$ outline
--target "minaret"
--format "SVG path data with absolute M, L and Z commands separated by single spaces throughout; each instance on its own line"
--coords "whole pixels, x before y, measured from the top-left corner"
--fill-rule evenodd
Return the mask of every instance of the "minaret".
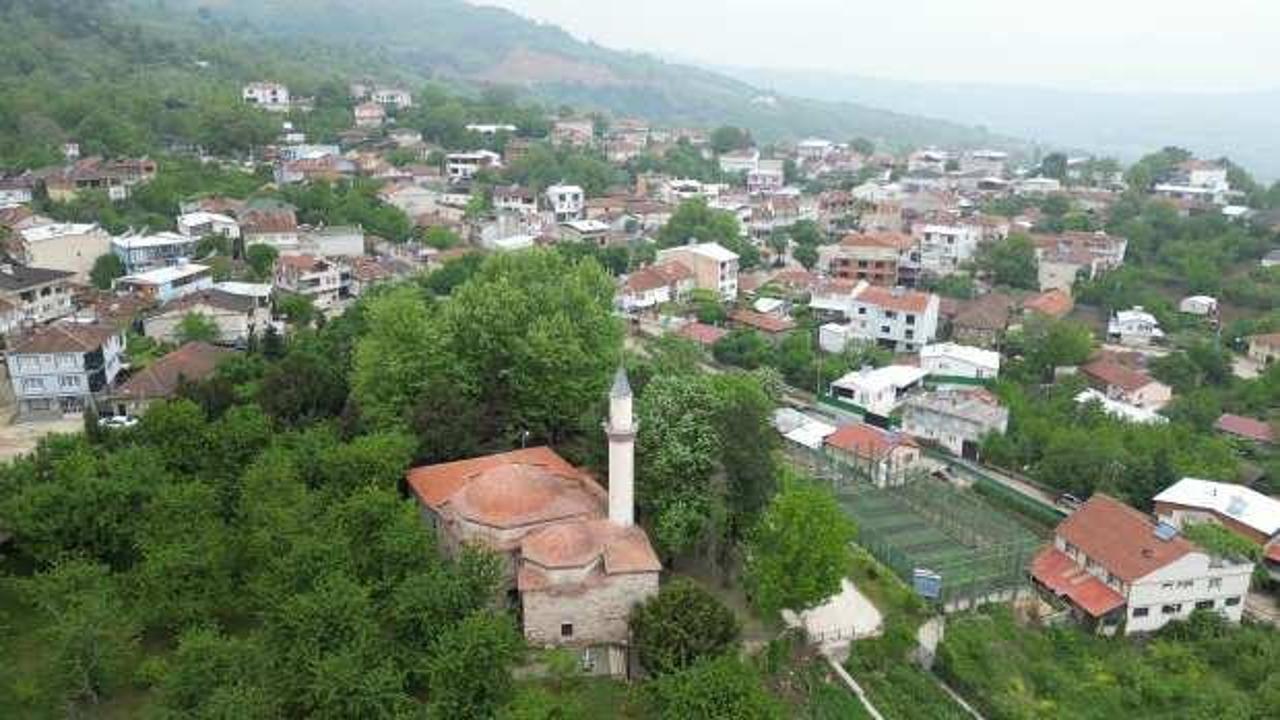
M 634 525 L 634 447 L 637 426 L 633 419 L 632 404 L 632 393 L 624 368 L 618 367 L 610 394 L 610 413 L 605 428 L 609 443 L 609 519 L 618 526 L 627 527 Z

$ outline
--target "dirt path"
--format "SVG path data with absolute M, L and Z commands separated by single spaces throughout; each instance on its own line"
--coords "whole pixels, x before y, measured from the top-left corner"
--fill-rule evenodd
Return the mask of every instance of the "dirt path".
M 32 451 L 43 437 L 55 433 L 77 433 L 83 431 L 83 420 L 77 417 L 44 422 L 16 423 L 0 426 L 0 462 L 7 461 Z

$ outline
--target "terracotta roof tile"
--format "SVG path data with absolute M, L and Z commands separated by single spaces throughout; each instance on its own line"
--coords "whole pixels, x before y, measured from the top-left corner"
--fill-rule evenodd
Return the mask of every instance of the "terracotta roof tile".
M 1087 502 L 1057 526 L 1056 533 L 1125 582 L 1131 582 L 1142 578 L 1198 549 L 1180 534 L 1166 541 L 1155 537 L 1156 524 L 1146 515 L 1105 494 L 1095 493 Z
M 181 379 L 192 381 L 202 380 L 212 374 L 220 362 L 235 351 L 201 342 L 190 342 L 162 357 L 131 377 L 117 389 L 116 396 L 123 398 L 136 399 L 169 397 L 175 392 Z
M 916 442 L 907 435 L 887 431 L 877 427 L 865 424 L 854 424 L 841 427 L 824 439 L 826 444 L 863 458 L 880 458 L 900 446 L 916 447 Z
M 732 311 L 730 318 L 733 322 L 768 333 L 782 333 L 795 328 L 795 323 L 790 319 L 743 309 Z
M 899 312 L 922 313 L 926 311 L 930 303 L 930 294 L 897 288 L 888 288 L 872 285 L 868 285 L 854 297 L 856 301 Z
M 914 239 L 908 234 L 888 231 L 879 231 L 875 232 L 856 233 L 845 236 L 839 244 L 846 247 L 871 247 L 888 248 L 903 250 L 913 247 L 915 243 Z
M 1110 387 L 1118 387 L 1130 392 L 1136 391 L 1156 381 L 1146 373 L 1117 363 L 1105 360 L 1096 360 L 1081 367 L 1079 372 Z
M 696 322 L 692 322 L 685 325 L 675 332 L 676 334 L 704 345 L 712 345 L 727 334 L 728 331 L 718 327 Z
M 1095 618 L 1101 617 L 1125 604 L 1125 598 L 1080 566 L 1070 557 L 1053 547 L 1043 549 L 1033 560 L 1030 572 L 1037 580 L 1058 595 L 1068 597 L 1072 602 Z
M 1270 443 L 1274 441 L 1274 431 L 1269 423 L 1251 418 L 1230 414 L 1224 414 L 1215 422 L 1215 428 L 1220 431 L 1259 442 Z
M 1062 318 L 1069 314 L 1074 308 L 1074 302 L 1070 295 L 1061 289 L 1053 289 L 1032 297 L 1025 301 L 1023 306 L 1025 310 L 1036 312 L 1055 318 Z
M 98 349 L 112 337 L 120 332 L 115 326 L 103 323 L 80 323 L 69 321 L 61 321 L 50 325 L 33 328 L 16 339 L 11 340 L 10 353 L 19 354 L 90 352 Z

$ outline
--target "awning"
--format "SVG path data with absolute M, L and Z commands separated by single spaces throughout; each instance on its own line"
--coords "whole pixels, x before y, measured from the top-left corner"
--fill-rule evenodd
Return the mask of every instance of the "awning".
M 1067 555 L 1053 547 L 1049 547 L 1036 556 L 1032 563 L 1031 573 L 1038 582 L 1059 596 L 1068 598 L 1072 603 L 1095 618 L 1099 618 L 1126 604 L 1125 598 L 1080 566 Z

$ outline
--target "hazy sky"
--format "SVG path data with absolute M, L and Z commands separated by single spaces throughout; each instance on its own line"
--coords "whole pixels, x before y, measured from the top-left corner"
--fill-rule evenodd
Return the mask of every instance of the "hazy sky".
M 742 66 L 832 70 L 905 80 L 1025 83 L 1073 89 L 1191 91 L 1275 89 L 1280 85 L 1280 0 L 876 0 L 473 0 L 560 25 L 575 35 L 609 47 L 647 51 L 669 58 Z

